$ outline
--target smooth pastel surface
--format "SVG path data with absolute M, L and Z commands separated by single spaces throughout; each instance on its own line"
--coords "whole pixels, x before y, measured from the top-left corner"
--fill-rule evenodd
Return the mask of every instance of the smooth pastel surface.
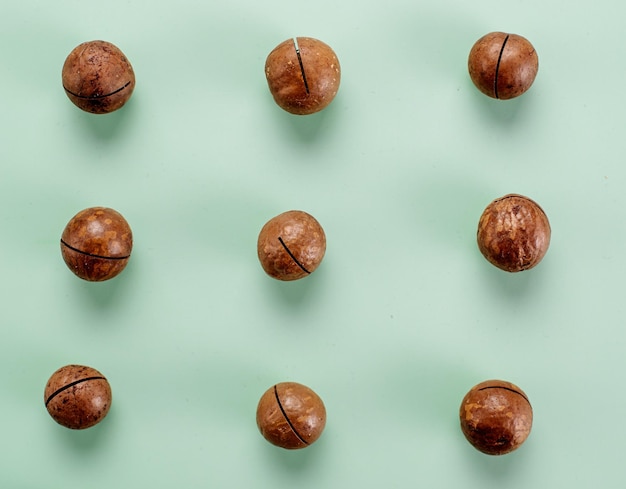
M 623 41 L 623 3 L 455 1 L 423 3 L 405 0 L 368 4 L 320 0 L 314 10 L 283 0 L 221 2 L 112 0 L 94 14 L 84 2 L 23 0 L 0 7 L 0 163 L 0 271 L 0 381 L 2 397 L 0 479 L 3 487 L 18 489 L 50 487 L 105 489 L 113 487 L 278 489 L 416 487 L 487 489 L 625 487 L 622 455 L 626 399 L 623 387 L 626 302 L 623 297 L 626 233 L 626 141 L 623 130 L 626 45 Z M 342 64 L 341 89 L 328 109 L 305 118 L 289 115 L 274 103 L 263 72 L 266 56 L 278 43 L 293 36 L 313 36 L 331 44 Z M 552 225 L 551 248 L 538 267 L 515 275 L 500 271 L 484 260 L 475 243 L 478 219 L 487 204 L 506 193 L 519 193 L 540 202 Z M 534 404 L 533 433 L 519 450 L 503 457 L 487 457 L 470 446 L 459 429 L 458 408 L 468 388 L 487 378 L 503 378 L 522 387 Z M 115 208 L 133 225 L 134 254 L 123 274 L 105 283 L 87 283 L 69 273 L 59 253 L 59 237 L 70 216 L 94 204 Z M 68 53 L 81 42 L 95 38 L 113 42 L 131 59 L 138 85 L 125 107 L 102 117 L 82 112 L 69 101 L 61 85 L 61 68 Z M 305 280 L 285 284 L 267 277 L 258 263 L 255 241 L 264 222 L 287 209 L 306 209 L 322 223 L 329 243 L 322 267 Z M 255 425 L 255 408 L 266 387 L 288 379 L 313 386 L 326 405 L 328 420 L 323 436 L 308 449 L 289 453 L 266 443 Z M 518 33 L 533 41 L 541 62 L 533 88 L 513 101 L 490 100 L 473 86 L 467 71 L 468 52 L 478 37 L 495 30 Z M 114 388 L 115 401 L 105 421 L 78 433 L 55 424 L 40 399 L 50 372 L 69 363 L 98 366 Z

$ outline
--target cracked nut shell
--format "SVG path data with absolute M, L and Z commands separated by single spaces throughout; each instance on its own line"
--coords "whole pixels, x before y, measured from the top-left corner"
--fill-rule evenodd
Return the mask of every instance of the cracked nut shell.
M 257 248 L 258 257 L 265 272 L 273 278 L 284 281 L 291 281 L 303 278 L 313 272 L 320 264 L 324 256 L 326 248 L 326 237 L 323 229 L 317 220 L 307 212 L 292 210 L 283 213 L 271 219 L 263 226 L 258 237 Z
M 329 105 L 336 95 L 339 88 L 341 75 L 340 64 L 334 51 L 326 44 L 316 39 L 305 37 L 285 40 L 270 52 L 266 60 L 265 72 L 270 92 L 278 105 L 287 112 L 298 115 L 307 115 L 320 111 Z
M 459 414 L 462 431 L 469 443 L 478 450 L 489 455 L 502 455 L 512 452 L 521 446 L 530 434 L 533 417 L 532 407 L 525 393 L 518 387 L 511 383 L 499 380 L 489 380 L 476 385 L 468 392 L 462 401 Z
M 542 260 L 546 253 L 550 244 L 551 230 L 547 216 L 539 205 L 529 198 L 516 194 L 508 194 L 490 203 L 484 211 L 480 218 L 477 233 L 477 239 L 479 250 L 488 261 L 498 268 L 510 272 L 517 272 L 533 268 Z
M 468 62 L 468 68 L 470 76 L 474 84 L 481 92 L 490 97 L 503 100 L 515 98 L 527 91 L 533 83 L 538 71 L 538 56 L 532 44 L 525 38 L 519 35 L 500 32 L 492 32 L 482 37 L 475 43 L 470 52 Z
M 119 48 L 109 42 L 96 40 L 83 43 L 77 46 L 67 57 L 62 69 L 62 83 L 68 97 L 76 106 L 85 111 L 96 114 L 103 114 L 112 112 L 122 107 L 130 98 L 135 86 L 135 75 L 131 64 Z
M 112 209 L 104 207 L 93 207 L 84 210 L 75 215 L 69 222 L 63 231 L 60 244 L 63 258 L 69 269 L 76 275 L 82 279 L 95 282 L 108 280 L 116 276 L 123 271 L 129 260 L 132 249 L 133 241 L 132 232 L 127 222 L 120 213 Z
M 89 428 L 100 422 L 107 414 L 111 406 L 112 396 L 110 385 L 105 377 L 97 370 L 88 366 L 76 365 L 68 365 L 62 367 L 52 374 L 45 387 L 44 398 L 45 405 L 50 415 L 57 423 L 68 428 L 77 430 Z
M 321 435 L 324 429 L 326 421 L 326 410 L 321 398 L 310 388 L 301 384 L 293 382 L 284 382 L 275 385 L 266 391 L 261 398 L 257 408 L 256 419 L 258 428 L 265 439 L 276 446 L 287 449 L 299 449 L 307 447 L 316 441 Z

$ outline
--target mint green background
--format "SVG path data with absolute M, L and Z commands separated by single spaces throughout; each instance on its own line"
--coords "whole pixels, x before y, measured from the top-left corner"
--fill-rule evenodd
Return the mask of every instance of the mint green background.
M 13 488 L 273 488 L 623 488 L 626 482 L 623 465 L 624 415 L 624 257 L 626 61 L 622 2 L 469 1 L 301 2 L 278 0 L 229 2 L 121 0 L 105 2 L 24 0 L 0 6 L 0 296 L 1 487 Z M 314 36 L 334 47 L 343 68 L 339 95 L 326 111 L 307 117 L 291 116 L 274 105 L 263 75 L 265 56 L 281 41 L 294 36 Z M 478 252 L 474 237 L 479 216 L 490 201 L 512 191 L 530 196 L 545 209 L 553 228 L 551 249 L 537 269 L 508 275 L 489 265 Z M 482 455 L 465 442 L 457 422 L 461 398 L 474 384 L 492 377 L 514 382 L 527 392 L 536 416 L 529 440 L 516 452 L 500 458 Z M 126 216 L 136 237 L 133 257 L 122 275 L 104 284 L 85 283 L 70 273 L 61 259 L 58 240 L 67 221 L 80 209 L 97 205 L 111 206 Z M 134 96 L 122 110 L 105 116 L 85 114 L 68 102 L 59 79 L 64 59 L 77 44 L 94 38 L 113 42 L 127 54 L 138 76 Z M 291 208 L 312 213 L 326 229 L 329 249 L 319 270 L 302 281 L 283 284 L 264 275 L 256 256 L 257 233 L 268 219 Z M 536 47 L 541 64 L 535 84 L 523 97 L 507 102 L 488 99 L 473 87 L 466 70 L 467 54 L 477 38 L 495 29 L 525 35 Z M 268 386 L 286 379 L 308 384 L 324 399 L 328 413 L 327 429 L 315 445 L 293 453 L 273 447 L 260 436 L 255 424 L 256 403 Z M 43 387 L 54 370 L 71 362 L 97 367 L 111 382 L 115 401 L 107 418 L 95 428 L 76 433 L 55 424 L 43 407 Z

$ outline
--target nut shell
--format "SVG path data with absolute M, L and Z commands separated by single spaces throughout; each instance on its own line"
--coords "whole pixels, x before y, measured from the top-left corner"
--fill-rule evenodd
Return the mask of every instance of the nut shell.
M 90 367 L 78 365 L 67 365 L 59 369 L 51 376 L 46 385 L 44 393 L 44 402 L 51 417 L 59 424 L 71 429 L 86 429 L 100 422 L 107 414 L 111 406 L 112 396 L 110 385 L 105 377 L 98 371 Z
M 293 382 L 286 382 L 277 384 L 266 391 L 261 398 L 257 408 L 256 419 L 258 428 L 265 439 L 274 445 L 287 449 L 299 449 L 307 447 L 316 441 L 321 435 L 324 429 L 326 421 L 326 410 L 321 398 L 310 388 L 301 384 Z
M 317 220 L 308 213 L 292 209 L 273 218 L 264 225 L 259 234 L 257 245 L 257 253 L 262 266 L 268 275 L 279 280 L 290 281 L 302 278 L 313 272 L 320 264 L 324 256 L 326 248 L 326 237 L 323 229 Z
M 88 281 L 103 281 L 113 278 L 123 271 L 127 264 L 132 250 L 133 241 L 132 232 L 127 222 L 120 213 L 112 209 L 104 207 L 93 207 L 84 210 L 75 215 L 69 222 L 62 233 L 61 242 L 61 251 L 64 260 L 69 269 L 79 277 Z
M 277 104 L 287 112 L 298 115 L 307 115 L 320 111 L 329 105 L 335 97 L 339 88 L 341 76 L 340 64 L 334 51 L 325 43 L 316 39 L 305 37 L 296 38 L 298 51 L 294 39 L 288 39 L 277 46 L 267 57 L 265 67 L 265 72 L 270 92 Z
M 492 32 L 479 39 L 471 49 L 468 60 L 468 68 L 470 76 L 474 84 L 481 92 L 490 97 L 503 100 L 515 98 L 527 91 L 533 83 L 538 71 L 538 56 L 532 44 L 524 37 L 514 34 L 508 34 L 501 32 Z
M 461 404 L 459 413 L 462 432 L 470 443 L 478 450 L 489 455 L 502 455 L 512 452 L 521 446 L 530 434 L 533 417 L 532 407 L 525 393 L 518 387 L 512 383 L 499 380 L 489 380 L 474 386 L 466 395 Z
M 96 114 L 103 114 L 112 112 L 122 107 L 130 98 L 135 86 L 135 76 L 132 66 L 121 50 L 111 43 L 104 41 L 90 41 L 78 45 L 66 58 L 62 71 L 62 83 L 68 97 L 76 106 L 85 111 Z
M 533 268 L 543 259 L 549 247 L 551 235 L 551 229 L 547 216 L 539 205 L 529 198 L 516 194 L 508 194 L 490 203 L 484 211 L 480 218 L 477 233 L 477 240 L 479 249 L 485 258 L 496 267 L 509 272 L 517 272 Z

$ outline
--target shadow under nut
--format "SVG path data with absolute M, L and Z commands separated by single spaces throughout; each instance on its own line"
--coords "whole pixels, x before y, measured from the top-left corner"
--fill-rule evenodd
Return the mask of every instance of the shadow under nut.
M 63 259 L 70 270 L 76 275 L 84 280 L 96 282 L 113 278 L 123 271 L 127 264 L 131 254 L 133 242 L 132 232 L 127 222 L 121 214 L 113 209 L 102 207 L 92 207 L 79 212 L 67 224 L 62 234 L 60 245 Z
M 276 446 L 287 449 L 299 449 L 307 447 L 319 439 L 325 427 L 326 421 L 326 410 L 321 398 L 310 388 L 301 384 L 293 382 L 284 382 L 275 385 L 266 391 L 261 398 L 257 408 L 256 419 L 258 428 L 265 439 Z
M 90 41 L 78 45 L 66 58 L 62 71 L 62 83 L 67 96 L 76 106 L 85 111 L 96 114 L 103 114 L 112 112 L 122 107 L 130 98 L 135 86 L 135 76 L 132 66 L 121 50 L 111 43 L 104 41 Z
M 538 56 L 532 44 L 525 38 L 519 35 L 500 32 L 492 32 L 479 39 L 471 49 L 468 60 L 468 68 L 470 76 L 474 84 L 481 92 L 490 97 L 504 100 L 518 97 L 529 89 L 535 80 L 538 70 Z
M 90 367 L 78 365 L 67 365 L 59 369 L 51 376 L 46 385 L 44 393 L 44 399 L 45 405 L 51 417 L 59 424 L 71 429 L 86 429 L 100 422 L 107 414 L 111 405 L 112 395 L 110 386 L 106 378 L 98 371 Z
M 536 202 L 526 197 L 515 194 L 508 194 L 490 203 L 484 211 L 479 220 L 477 234 L 477 242 L 480 251 L 489 262 L 502 270 L 510 272 L 519 272 L 533 268 L 543 259 L 549 247 L 551 236 L 551 228 L 547 217 L 543 210 Z
M 521 446 L 529 435 L 532 427 L 533 415 L 532 407 L 525 393 L 518 387 L 512 383 L 499 380 L 489 380 L 476 385 L 467 393 L 462 401 L 459 412 L 461 429 L 468 442 L 478 450 L 489 455 L 502 455 L 512 452 Z
M 295 39 L 287 39 L 271 51 L 266 60 L 265 73 L 269 89 L 276 103 L 287 112 L 298 115 L 307 115 L 320 111 L 328 106 L 336 96 L 339 88 L 341 77 L 341 71 L 338 58 L 330 46 L 314 38 L 297 37 L 297 49 Z
M 325 254 L 326 246 L 326 237 L 323 229 L 317 220 L 306 212 L 293 210 L 283 213 L 269 220 L 260 231 L 257 244 L 257 254 L 264 271 L 270 276 L 278 280 L 291 281 L 305 277 L 318 268 Z

